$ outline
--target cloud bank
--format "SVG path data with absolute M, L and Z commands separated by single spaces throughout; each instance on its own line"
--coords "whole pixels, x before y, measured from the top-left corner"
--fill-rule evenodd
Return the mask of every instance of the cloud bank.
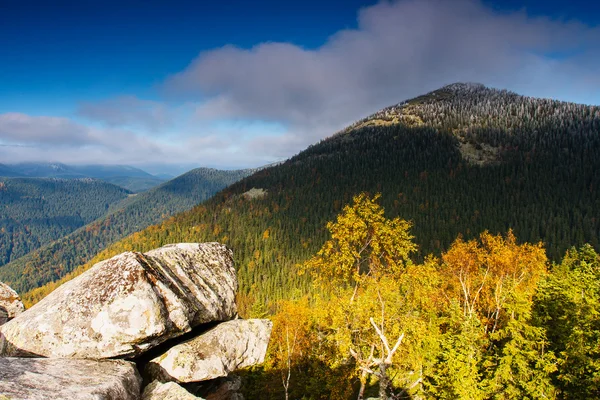
M 357 29 L 339 31 L 317 49 L 306 49 L 291 43 L 260 43 L 247 50 L 230 45 L 200 53 L 185 70 L 175 73 L 162 84 L 163 100 L 152 102 L 127 96 L 95 104 L 81 105 L 80 115 L 102 125 L 100 130 L 49 117 L 31 118 L 31 132 L 15 121 L 26 116 L 0 115 L 0 137 L 4 142 L 39 143 L 55 146 L 92 147 L 103 153 L 106 161 L 136 156 L 140 151 L 161 154 L 165 160 L 186 160 L 201 165 L 252 166 L 293 155 L 308 145 L 381 108 L 457 81 L 474 81 L 528 95 L 588 103 L 600 104 L 600 75 L 596 73 L 600 60 L 600 29 L 575 22 L 530 17 L 525 12 L 499 13 L 474 0 L 402 0 L 394 2 L 384 2 L 359 10 Z M 136 127 L 138 134 L 130 133 L 126 144 L 114 145 L 115 131 Z M 238 121 L 238 132 L 222 129 L 222 121 Z M 286 129 L 273 131 L 271 127 L 274 122 Z M 244 121 L 255 125 L 251 131 L 244 128 Z M 262 123 L 265 133 L 257 132 L 256 125 Z

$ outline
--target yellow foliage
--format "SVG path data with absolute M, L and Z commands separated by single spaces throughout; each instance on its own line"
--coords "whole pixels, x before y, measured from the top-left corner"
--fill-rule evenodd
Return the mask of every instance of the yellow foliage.
M 385 218 L 383 209 L 377 202 L 382 195 L 377 194 L 371 199 L 364 192 L 354 197 L 352 205 L 345 206 L 342 212 L 335 221 L 326 225 L 332 237 L 323 246 L 316 255 L 303 264 L 300 270 L 311 274 L 315 282 L 319 284 L 324 288 L 329 288 L 352 283 L 357 283 L 365 276 L 380 276 L 384 274 L 398 275 L 403 271 L 411 253 L 417 250 L 417 246 L 412 242 L 413 237 L 409 232 L 411 224 L 404 220 L 397 218 L 391 220 Z

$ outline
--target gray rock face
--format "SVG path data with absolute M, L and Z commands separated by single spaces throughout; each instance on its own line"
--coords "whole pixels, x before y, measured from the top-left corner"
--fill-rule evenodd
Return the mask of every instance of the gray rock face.
M 87 358 L 96 359 L 118 357 L 134 357 L 167 340 L 189 331 L 193 327 L 207 322 L 229 320 L 236 315 L 235 295 L 238 287 L 231 250 L 218 243 L 193 244 L 184 243 L 162 247 L 144 254 L 127 252 L 97 264 L 80 276 L 64 284 L 37 304 L 0 328 L 0 356 L 31 356 Z
M 231 372 L 241 368 L 262 363 L 266 353 L 272 327 L 272 321 L 255 319 L 253 320 L 235 320 L 222 323 L 202 335 L 172 347 L 165 353 L 149 362 L 145 371 L 148 376 L 161 381 L 198 382 L 226 376 Z
M 24 306 L 20 299 L 18 295 L 14 290 L 4 283 L 0 282 L 0 325 L 2 325 L 8 321 L 8 320 L 12 319 L 24 311 Z
M 103 360 L 99 361 L 89 360 L 14 358 L 0 358 L 0 399 L 7 398 L 13 400 L 51 400 L 55 399 L 84 400 L 135 400 L 139 399 L 141 388 L 141 379 L 133 363 L 117 360 Z
M 162 383 L 158 381 L 154 381 L 145 388 L 142 396 L 142 400 L 197 400 L 202 398 L 195 396 L 174 382 Z

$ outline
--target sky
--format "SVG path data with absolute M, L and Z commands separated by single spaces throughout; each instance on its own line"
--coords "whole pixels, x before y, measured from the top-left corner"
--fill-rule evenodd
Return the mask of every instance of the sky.
M 0 163 L 43 161 L 76 164 L 128 164 L 154 172 L 180 173 L 199 165 L 226 169 L 258 166 L 285 159 L 348 125 L 384 107 L 458 81 L 479 82 L 491 87 L 510 89 L 521 94 L 599 105 L 600 95 L 600 2 L 543 0 L 408 0 L 386 1 L 333 0 L 273 1 L 194 1 L 0 0 Z

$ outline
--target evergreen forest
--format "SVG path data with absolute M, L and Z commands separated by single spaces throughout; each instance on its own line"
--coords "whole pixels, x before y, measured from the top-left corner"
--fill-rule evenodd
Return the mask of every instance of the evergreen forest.
M 123 188 L 94 179 L 22 178 L 0 178 L 0 267 L 91 222 L 108 212 L 120 202 L 128 197 L 129 192 Z
M 250 174 L 253 170 L 236 170 L 228 171 L 205 168 L 197 168 L 146 192 L 128 196 L 106 215 L 101 214 L 79 229 L 11 262 L 0 267 L 0 281 L 11 282 L 14 288 L 22 292 L 60 278 L 79 265 L 83 264 L 108 245 L 134 232 L 139 231 L 176 213 L 184 211 L 209 198 L 220 190 Z

